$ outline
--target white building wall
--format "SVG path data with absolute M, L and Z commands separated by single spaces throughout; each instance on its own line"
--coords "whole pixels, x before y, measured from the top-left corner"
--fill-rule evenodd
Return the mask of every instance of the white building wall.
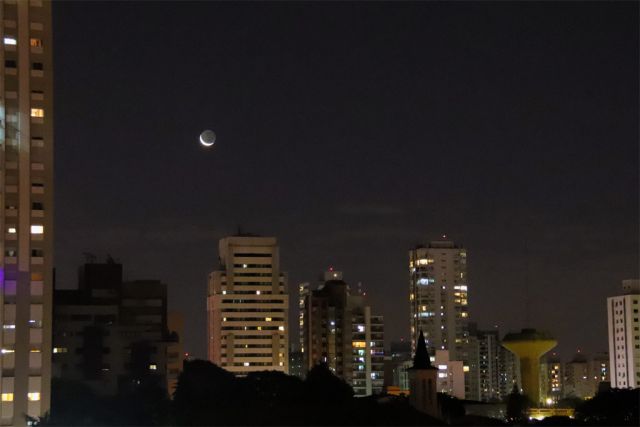
M 636 288 L 630 290 L 631 294 L 611 297 L 607 299 L 610 370 L 610 380 L 612 388 L 638 388 L 640 384 L 640 338 L 639 305 L 640 295 Z
M 288 296 L 286 292 L 286 276 L 279 271 L 279 253 L 276 239 L 271 237 L 235 236 L 222 239 L 219 245 L 220 262 L 222 268 L 211 273 L 209 283 L 208 309 L 209 359 L 223 368 L 240 375 L 255 371 L 272 370 L 288 373 L 289 365 L 288 318 Z

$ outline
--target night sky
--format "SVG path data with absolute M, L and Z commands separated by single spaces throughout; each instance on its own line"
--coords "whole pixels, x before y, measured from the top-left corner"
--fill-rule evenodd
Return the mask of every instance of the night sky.
M 565 359 L 581 348 L 588 353 L 607 350 L 605 297 L 619 293 L 622 279 L 638 277 L 638 114 L 638 4 L 634 2 L 371 3 L 55 2 L 54 9 L 55 100 L 56 258 L 58 288 L 76 287 L 76 270 L 87 251 L 103 260 L 108 253 L 123 263 L 127 279 L 159 279 L 169 284 L 170 307 L 186 313 L 186 349 L 198 357 L 206 357 L 206 276 L 216 265 L 218 239 L 238 230 L 279 237 L 282 269 L 288 272 L 292 301 L 300 281 L 314 281 L 329 265 L 343 271 L 347 283 L 362 282 L 374 308 L 385 315 L 387 343 L 409 335 L 407 249 L 445 233 L 469 249 L 470 315 L 482 328 L 498 324 L 503 332 L 524 327 L 524 284 L 528 275 L 533 326 L 555 333 Z M 216 130 L 217 144 L 207 151 L 197 143 L 203 129 Z

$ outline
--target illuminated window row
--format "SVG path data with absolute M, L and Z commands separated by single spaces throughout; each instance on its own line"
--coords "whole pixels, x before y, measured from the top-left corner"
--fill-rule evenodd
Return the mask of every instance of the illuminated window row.
M 4 45 L 9 46 L 16 46 L 17 44 L 17 40 L 15 36 L 9 35 L 5 35 L 3 41 L 4 41 Z M 30 38 L 30 46 L 35 48 L 39 48 L 43 46 L 43 42 L 42 39 L 36 38 Z
M 44 226 L 42 225 L 31 225 L 30 230 L 32 235 L 33 234 L 43 234 L 44 232 Z M 9 226 L 7 229 L 7 233 L 10 234 L 17 234 L 17 228 L 14 226 Z
M 12 393 L 1 393 L 1 400 L 4 402 L 12 402 L 14 399 L 14 394 Z M 39 401 L 41 397 L 39 392 L 30 392 L 32 393 L 28 393 L 28 400 L 31 401 Z

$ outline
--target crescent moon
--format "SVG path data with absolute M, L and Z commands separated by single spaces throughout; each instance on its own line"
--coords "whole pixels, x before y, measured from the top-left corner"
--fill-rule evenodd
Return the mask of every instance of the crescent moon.
M 203 140 L 202 135 L 200 135 L 199 138 L 200 142 L 203 146 L 207 146 L 208 147 L 214 145 L 215 141 L 209 143 Z

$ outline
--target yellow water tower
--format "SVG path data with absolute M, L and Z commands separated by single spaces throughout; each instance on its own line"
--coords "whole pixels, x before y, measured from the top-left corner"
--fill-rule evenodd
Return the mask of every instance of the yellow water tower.
M 521 333 L 510 333 L 505 336 L 502 342 L 502 345 L 517 356 L 520 362 L 521 380 L 524 394 L 538 407 L 540 404 L 540 358 L 557 345 L 557 341 L 553 338 L 545 333 L 539 332 L 534 329 L 522 329 Z

